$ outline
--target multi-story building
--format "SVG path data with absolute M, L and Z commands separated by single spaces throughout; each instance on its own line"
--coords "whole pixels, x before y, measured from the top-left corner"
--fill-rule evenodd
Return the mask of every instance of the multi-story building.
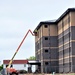
M 57 20 L 51 21 L 44 21 L 39 23 L 39 24 L 34 31 L 34 33 L 37 33 L 37 36 L 35 36 L 35 51 L 36 59 L 40 61 L 41 61 L 41 71 L 42 73 L 57 72 L 63 73 L 64 72 L 75 72 L 75 8 L 70 8 L 66 10 Z
M 57 21 L 58 25 L 57 24 L 58 28 L 58 40 L 59 54 L 59 72 L 75 72 L 75 34 L 74 36 L 75 30 L 75 8 L 71 8 L 69 9 L 64 13 L 61 15 Z
M 36 50 L 35 48 L 36 52 L 35 50 L 36 55 L 36 59 L 40 61 L 41 61 L 41 72 L 45 72 L 46 73 L 47 72 L 48 73 L 52 71 L 55 71 L 55 69 L 58 73 L 58 39 L 57 26 L 55 22 L 56 21 L 48 21 L 50 22 L 47 21 L 45 22 L 40 22 L 36 29 L 38 30 L 37 35 L 36 37 L 35 35 L 35 44 L 36 48 L 35 46 Z

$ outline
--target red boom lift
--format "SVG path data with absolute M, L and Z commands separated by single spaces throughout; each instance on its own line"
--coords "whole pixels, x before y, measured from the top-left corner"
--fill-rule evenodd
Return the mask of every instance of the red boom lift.
M 6 69 L 7 70 L 7 74 L 8 73 L 11 75 L 15 74 L 18 75 L 17 69 L 16 71 L 14 68 L 10 68 L 11 65 L 15 56 L 19 50 L 21 46 L 26 38 L 29 32 L 33 35 L 31 36 L 36 36 L 37 35 L 37 31 L 34 32 L 36 33 L 31 33 L 33 32 L 29 29 L 21 42 L 13 56 L 10 61 Z

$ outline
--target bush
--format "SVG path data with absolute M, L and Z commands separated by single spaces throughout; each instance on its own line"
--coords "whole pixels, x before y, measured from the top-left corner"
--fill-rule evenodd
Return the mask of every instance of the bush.
M 3 63 L 0 67 L 0 72 L 3 68 Z
M 27 71 L 25 70 L 20 70 L 19 73 L 22 74 L 27 73 Z

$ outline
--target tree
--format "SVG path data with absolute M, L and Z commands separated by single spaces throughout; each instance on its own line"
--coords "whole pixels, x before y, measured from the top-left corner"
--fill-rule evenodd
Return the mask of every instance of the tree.
M 36 60 L 36 57 L 35 56 L 31 56 L 27 59 L 30 60 Z
M 0 72 L 3 68 L 3 63 L 0 67 Z

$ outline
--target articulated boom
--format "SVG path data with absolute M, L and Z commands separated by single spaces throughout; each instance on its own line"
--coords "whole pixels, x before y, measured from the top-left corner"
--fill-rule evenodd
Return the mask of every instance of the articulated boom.
M 29 32 L 33 35 L 31 36 L 35 36 L 35 34 L 33 34 L 33 32 L 29 29 L 21 42 L 13 56 L 9 63 L 7 68 L 9 68 L 12 63 L 15 56 L 19 50 L 21 46 L 26 38 Z

